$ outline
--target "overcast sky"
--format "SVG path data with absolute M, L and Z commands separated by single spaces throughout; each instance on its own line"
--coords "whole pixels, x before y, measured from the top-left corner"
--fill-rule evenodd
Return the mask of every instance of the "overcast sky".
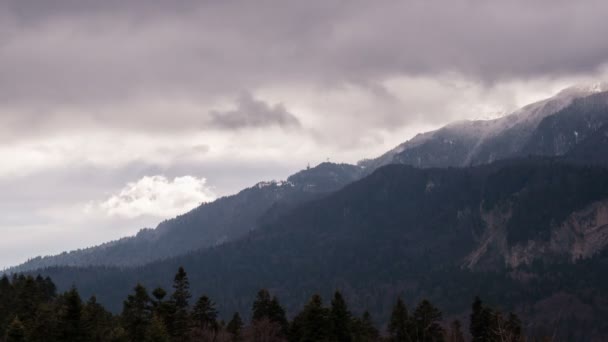
M 323 161 L 350 162 L 378 155 L 422 131 L 429 130 L 455 120 L 496 117 L 576 83 L 606 80 L 608 56 L 608 1 L 549 0 L 543 1 L 367 1 L 311 1 L 9 0 L 0 0 L 0 234 L 0 268 L 35 256 L 88 246 L 136 232 L 212 199 L 235 192 L 262 180 L 282 179 L 300 169 Z

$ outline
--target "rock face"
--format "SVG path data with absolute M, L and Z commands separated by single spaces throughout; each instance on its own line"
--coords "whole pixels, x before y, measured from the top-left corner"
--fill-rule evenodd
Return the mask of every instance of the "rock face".
M 508 205 L 498 206 L 487 212 L 481 210 L 481 216 L 486 228 L 480 239 L 477 247 L 465 258 L 463 266 L 472 269 L 495 268 L 497 263 L 513 268 L 523 265 L 530 265 L 536 260 L 554 261 L 559 260 L 568 260 L 573 263 L 577 260 L 590 258 L 604 250 L 608 245 L 608 199 L 592 203 L 583 209 L 573 212 L 561 223 L 552 225 L 551 236 L 549 241 L 538 239 L 509 244 L 507 237 L 508 233 L 508 224 L 512 216 L 512 208 Z
M 592 204 L 583 210 L 572 213 L 567 220 L 562 223 L 553 235 L 550 244 L 550 250 L 556 253 L 569 255 L 572 261 L 589 258 L 601 252 L 608 244 L 608 201 L 600 201 Z
M 480 216 L 485 225 L 483 233 L 478 239 L 478 246 L 468 255 L 464 259 L 463 266 L 472 269 L 479 269 L 485 266 L 492 269 L 495 268 L 497 263 L 501 264 L 504 259 L 508 259 L 508 253 L 510 249 L 507 239 L 507 225 L 512 216 L 512 208 L 508 205 L 500 205 L 486 212 L 480 205 Z M 505 263 L 509 264 L 509 260 L 504 260 Z

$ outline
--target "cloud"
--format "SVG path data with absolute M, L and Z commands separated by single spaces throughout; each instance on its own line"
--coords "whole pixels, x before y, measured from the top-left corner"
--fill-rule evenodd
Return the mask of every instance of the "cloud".
M 391 1 L 379 6 L 376 2 L 339 0 L 292 2 L 279 5 L 272 1 L 239 1 L 221 2 L 181 1 L 177 2 L 128 0 L 118 1 L 90 1 L 56 0 L 51 7 L 38 1 L 5 0 L 0 19 L 0 39 L 3 52 L 0 56 L 0 98 L 3 102 L 26 104 L 102 104 L 121 102 L 137 96 L 155 97 L 176 94 L 205 98 L 233 93 L 238 89 L 256 89 L 275 85 L 312 84 L 319 86 L 341 86 L 345 84 L 374 84 L 390 77 L 432 75 L 443 72 L 459 72 L 477 80 L 494 82 L 510 79 L 594 72 L 608 61 L 608 48 L 599 33 L 608 31 L 608 4 L 601 0 L 592 0 L 584 3 L 572 1 L 526 1 L 522 0 L 484 2 L 471 0 L 441 1 Z
M 274 125 L 287 128 L 300 126 L 300 122 L 295 115 L 286 110 L 283 104 L 279 103 L 272 106 L 261 100 L 257 100 L 248 92 L 243 92 L 236 101 L 236 108 L 224 111 L 214 110 L 210 111 L 211 123 L 212 126 L 224 129 L 237 129 L 249 127 L 265 127 Z
M 440 1 L 391 1 L 381 4 L 360 0 L 346 2 L 339 0 L 289 2 L 278 6 L 272 1 L 234 1 L 214 2 L 187 0 L 177 2 L 128 0 L 91 1 L 57 0 L 51 5 L 32 0 L 0 0 L 0 105 L 0 140 L 46 136 L 103 129 L 151 134 L 209 129 L 236 130 L 266 126 L 299 127 L 322 136 L 336 136 L 329 126 L 318 123 L 326 119 L 357 126 L 339 133 L 345 147 L 355 140 L 369 141 L 378 129 L 394 131 L 415 124 L 434 124 L 447 122 L 443 107 L 459 98 L 459 89 L 445 92 L 462 79 L 490 92 L 506 83 L 594 76 L 608 63 L 608 46 L 599 32 L 608 32 L 608 4 L 604 1 L 501 1 L 485 2 L 472 0 Z M 330 109 L 321 106 L 311 107 L 311 102 L 331 101 L 327 97 L 346 92 L 346 100 Z M 301 106 L 299 96 L 284 97 L 276 94 L 308 90 L 308 102 Z M 238 96 L 235 109 L 225 109 L 226 99 L 233 99 L 242 88 L 249 92 Z M 386 87 L 396 79 L 412 85 L 405 87 Z M 428 88 L 429 79 L 443 85 Z M 267 89 L 279 89 L 273 95 Z
M 167 218 L 182 214 L 198 206 L 202 203 L 211 201 L 215 199 L 213 191 L 206 186 L 206 179 L 190 176 L 176 177 L 172 181 L 161 175 L 146 176 L 135 182 L 129 183 L 117 194 L 100 203 L 99 207 L 109 215 L 130 218 L 146 215 Z
M 212 191 L 204 183 L 197 195 L 188 196 L 202 179 L 197 178 L 175 198 L 191 198 L 188 208 L 215 194 L 228 195 L 264 179 L 280 179 L 306 166 L 328 159 L 347 163 L 378 155 L 418 133 L 456 120 L 493 116 L 554 94 L 565 86 L 608 77 L 608 46 L 602 33 L 608 32 L 608 2 L 601 0 L 578 1 L 556 0 L 529 1 L 429 0 L 382 1 L 352 0 L 274 1 L 124 0 L 0 0 L 0 160 L 5 161 L 0 169 L 0 224 L 7 241 L 0 248 L 0 263 L 15 252 L 4 248 L 21 233 L 20 249 L 37 252 L 23 241 L 56 237 L 46 251 L 56 251 L 116 238 L 156 224 L 159 218 L 145 215 L 177 215 L 180 205 L 152 200 L 153 195 L 137 195 L 143 175 L 163 175 L 167 180 L 150 180 L 153 189 L 175 188 L 175 176 L 201 174 L 214 186 Z M 74 222 L 75 209 L 95 199 L 95 212 Z M 123 188 L 124 194 L 106 194 L 106 190 Z M 47 223 L 55 227 L 50 234 L 44 233 Z M 129 219 L 127 213 L 142 213 L 140 217 Z M 47 208 L 54 208 L 50 218 Z

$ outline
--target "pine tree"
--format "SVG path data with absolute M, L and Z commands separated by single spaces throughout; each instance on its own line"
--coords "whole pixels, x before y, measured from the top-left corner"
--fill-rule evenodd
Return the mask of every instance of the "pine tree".
M 364 342 L 377 341 L 379 336 L 379 331 L 375 326 L 369 312 L 365 311 L 361 318 L 357 318 L 353 319 L 353 333 L 354 341 L 359 342 Z
M 170 337 L 168 333 L 164 323 L 160 317 L 156 315 L 154 315 L 147 329 L 146 333 L 145 342 L 170 342 Z
M 407 309 L 404 303 L 401 298 L 398 298 L 396 303 L 392 311 L 388 328 L 389 334 L 391 341 L 398 342 L 405 342 L 412 341 L 409 334 L 408 327 L 409 323 L 409 319 Z
M 82 317 L 83 325 L 86 331 L 87 341 L 98 342 L 105 341 L 108 333 L 111 328 L 112 322 L 111 323 L 112 316 L 103 306 L 98 303 L 96 297 L 92 296 L 84 306 Z
M 159 287 L 157 287 L 157 288 L 153 290 L 152 294 L 155 300 L 153 302 L 153 306 L 157 306 L 161 303 L 162 303 L 167 294 L 167 293 L 163 288 Z
M 174 291 L 171 297 L 172 313 L 170 332 L 172 337 L 179 340 L 185 339 L 188 333 L 189 327 L 189 301 L 191 297 L 188 277 L 183 267 L 179 267 L 178 271 L 175 276 L 173 285 Z
M 443 329 L 439 323 L 442 319 L 442 313 L 427 300 L 423 300 L 418 305 L 412 317 L 412 323 L 415 340 L 422 342 L 436 342 L 444 340 L 444 334 Z
M 331 303 L 330 318 L 331 326 L 332 340 L 340 342 L 350 342 L 352 339 L 351 332 L 352 334 L 352 326 L 351 328 L 352 319 L 351 314 L 348 310 L 346 302 L 339 291 L 336 291 Z
M 271 300 L 272 301 L 270 293 L 265 289 L 261 289 L 257 294 L 255 299 L 253 303 L 252 312 L 252 321 L 260 320 L 266 317 L 267 319 L 270 315 Z
M 275 322 L 280 326 L 281 332 L 284 336 L 288 333 L 289 323 L 284 309 L 281 305 L 276 296 L 273 297 L 270 303 L 269 312 L 268 316 L 271 322 Z
M 17 304 L 15 309 L 18 315 L 22 316 L 22 321 L 26 326 L 30 318 L 35 315 L 36 308 L 43 298 L 33 277 L 29 276 L 20 278 L 20 285 L 17 289 L 16 293 L 17 299 L 16 297 Z
M 10 324 L 7 330 L 5 340 L 7 342 L 26 342 L 26 333 L 24 325 L 18 317 L 15 317 Z
M 82 313 L 83 305 L 79 294 L 75 287 L 73 287 L 63 295 L 63 304 L 61 310 L 59 323 L 60 325 L 60 339 L 72 341 L 82 341 L 85 339 L 84 328 L 82 322 Z
M 183 267 L 180 267 L 174 278 L 174 282 L 173 285 L 174 291 L 171 298 L 174 303 L 176 307 L 187 310 L 189 306 L 189 301 L 191 297 L 190 290 L 189 280 L 186 272 Z
M 472 342 L 485 342 L 484 336 L 483 315 L 483 310 L 484 310 L 482 301 L 479 297 L 475 297 L 474 301 L 472 305 L 472 309 L 470 319 L 470 328 L 469 328 L 472 338 Z
M 330 313 L 328 309 L 323 307 L 322 300 L 319 295 L 315 294 L 305 306 L 302 311 L 294 320 L 294 328 L 290 337 L 295 340 L 304 342 L 325 341 L 331 341 L 331 323 L 329 319 Z
M 30 324 L 28 335 L 28 342 L 50 342 L 57 341 L 59 337 L 58 335 L 59 325 L 57 313 L 57 304 L 49 302 L 40 304 L 33 319 Z
M 11 319 L 14 315 L 13 308 L 14 293 L 14 289 L 9 279 L 5 273 L 0 279 L 0 337 L 4 337 L 5 333 L 5 328 L 11 323 Z
M 219 313 L 215 307 L 215 303 L 206 296 L 201 296 L 195 305 L 193 309 L 192 316 L 195 326 L 201 329 L 208 330 L 217 331 L 218 327 L 217 317 Z
M 123 305 L 122 319 L 122 323 L 125 330 L 130 339 L 134 341 L 143 341 L 152 318 L 151 301 L 146 289 L 140 284 L 136 284 L 133 295 L 129 295 Z
M 51 299 L 56 297 L 57 295 L 57 290 L 56 286 L 49 276 L 45 277 L 43 282 L 44 286 L 44 290 L 46 297 L 46 298 Z
M 270 322 L 278 324 L 282 333 L 286 336 L 289 326 L 286 316 L 285 311 L 276 297 L 271 297 L 270 293 L 265 289 L 261 289 L 258 293 L 252 307 L 252 322 L 259 321 L 266 319 Z
M 152 300 L 152 308 L 153 314 L 158 316 L 162 321 L 168 330 L 171 325 L 172 321 L 172 317 L 174 313 L 174 307 L 171 302 L 164 300 L 167 294 L 167 292 L 163 288 L 157 287 L 159 288 L 154 289 L 152 293 L 154 300 Z
M 472 342 L 488 342 L 492 341 L 492 327 L 491 318 L 492 314 L 491 310 L 485 307 L 479 297 L 475 297 L 474 301 L 472 305 L 472 312 L 470 318 L 470 331 L 472 338 Z
M 232 341 L 235 342 L 240 341 L 242 340 L 242 336 L 243 322 L 238 312 L 235 312 L 232 318 L 226 327 L 226 329 L 232 336 Z

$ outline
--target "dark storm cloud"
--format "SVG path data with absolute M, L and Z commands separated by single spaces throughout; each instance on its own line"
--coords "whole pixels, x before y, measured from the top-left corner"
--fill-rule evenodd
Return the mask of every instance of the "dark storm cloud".
M 352 84 L 367 88 L 392 77 L 407 76 L 432 76 L 448 72 L 455 72 L 489 84 L 510 80 L 592 73 L 607 61 L 608 2 L 598 0 L 586 1 L 480 1 L 476 0 L 430 1 L 216 1 L 59 0 L 51 1 L 23 0 L 0 0 L 0 103 L 11 108 L 25 107 L 35 114 L 59 106 L 86 107 L 86 114 L 106 123 L 143 120 L 147 114 L 99 114 L 96 110 L 111 108 L 136 99 L 188 97 L 204 102 L 219 96 L 233 96 L 238 89 L 256 90 L 265 87 L 286 87 L 303 84 L 323 89 Z M 151 120 L 152 124 L 167 127 L 166 120 Z M 192 121 L 178 117 L 185 125 L 192 126 Z
M 243 92 L 236 101 L 236 108 L 232 110 L 220 111 L 216 110 L 210 111 L 211 122 L 211 126 L 226 129 L 237 129 L 251 127 L 264 127 L 276 125 L 282 127 L 299 127 L 301 122 L 291 113 L 287 111 L 283 104 L 277 104 L 272 106 L 262 101 L 256 99 L 248 92 Z

